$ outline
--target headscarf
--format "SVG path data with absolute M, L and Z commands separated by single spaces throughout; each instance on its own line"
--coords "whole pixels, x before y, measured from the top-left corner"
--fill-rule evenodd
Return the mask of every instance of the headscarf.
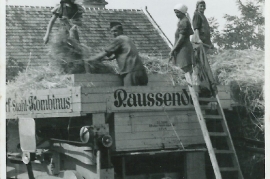
M 191 22 L 190 16 L 189 15 L 187 11 L 188 11 L 188 7 L 185 5 L 180 3 L 174 6 L 174 10 L 177 10 L 185 14 L 189 21 Z
M 206 4 L 204 0 L 198 0 L 196 4 L 196 10 L 198 8 L 199 4 L 203 4 L 202 3 Z

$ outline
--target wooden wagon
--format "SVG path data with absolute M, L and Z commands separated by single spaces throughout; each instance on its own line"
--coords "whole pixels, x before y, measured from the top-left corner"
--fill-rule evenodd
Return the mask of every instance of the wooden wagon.
M 206 178 L 205 169 L 205 154 L 207 150 L 202 133 L 188 88 L 184 86 L 173 86 L 169 75 L 149 75 L 149 86 L 123 87 L 118 76 L 114 75 L 80 74 L 66 76 L 73 82 L 73 87 L 58 89 L 51 89 L 32 91 L 25 95 L 15 94 L 7 96 L 6 105 L 7 119 L 19 119 L 18 131 L 14 130 L 13 135 L 19 135 L 20 141 L 13 145 L 9 144 L 7 171 L 7 176 L 11 178 L 82 178 L 87 179 L 124 178 L 128 179 L 137 178 L 175 178 L 202 179 Z M 219 95 L 223 108 L 229 109 L 232 103 L 228 86 L 219 86 Z M 215 108 L 210 101 L 201 105 L 203 112 Z

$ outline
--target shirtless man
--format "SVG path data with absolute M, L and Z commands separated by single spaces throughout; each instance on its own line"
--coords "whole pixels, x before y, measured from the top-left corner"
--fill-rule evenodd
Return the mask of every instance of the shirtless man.
M 139 55 L 138 51 L 134 43 L 130 38 L 125 35 L 123 35 L 123 28 L 121 23 L 119 22 L 111 22 L 110 25 L 110 31 L 114 37 L 115 38 L 113 42 L 102 52 L 98 54 L 94 57 L 89 60 L 90 61 L 101 60 L 111 60 L 116 59 L 117 62 L 119 67 L 119 73 L 123 81 L 123 85 L 126 86 L 143 86 L 147 85 L 148 81 L 148 77 L 146 71 L 140 58 Z M 103 58 L 107 56 L 108 58 Z

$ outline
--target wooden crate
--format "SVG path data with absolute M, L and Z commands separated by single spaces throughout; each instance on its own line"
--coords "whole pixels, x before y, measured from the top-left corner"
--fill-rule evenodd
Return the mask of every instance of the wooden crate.
M 170 111 L 166 112 L 151 112 L 115 113 L 114 120 L 114 128 L 115 150 L 118 151 L 146 150 L 161 149 L 177 148 L 181 148 L 181 144 L 176 135 L 176 132 L 179 137 L 181 141 L 184 146 L 195 144 L 204 144 L 204 140 L 197 118 L 195 111 Z
M 81 93 L 82 113 L 88 113 L 111 112 L 120 112 L 141 111 L 139 112 L 146 111 L 161 111 L 165 109 L 168 110 L 194 110 L 194 106 L 191 103 L 191 97 L 187 96 L 189 92 L 187 87 L 183 86 L 179 86 L 175 87 L 171 86 L 164 87 L 138 86 L 132 87 L 98 87 L 94 88 L 88 87 L 81 87 Z M 157 105 L 131 106 L 132 107 L 127 106 L 123 106 L 117 107 L 115 104 L 116 101 L 115 94 L 118 90 L 123 90 L 128 94 L 126 95 L 134 94 L 136 95 L 141 94 L 141 96 L 146 95 L 146 96 L 150 93 L 154 95 L 158 93 L 165 99 L 165 94 L 167 93 L 171 96 L 176 93 L 182 94 L 184 89 L 186 92 L 184 96 L 183 94 L 184 100 L 188 100 L 188 104 L 184 105 L 181 99 L 181 105 L 167 105 L 163 102 L 161 105 Z M 227 109 L 231 107 L 230 93 L 227 86 L 219 86 L 219 94 L 221 102 L 224 109 Z M 209 104 L 202 107 L 206 109 L 212 108 L 210 102 Z M 174 102 L 167 102 L 172 104 Z M 147 103 L 149 102 L 147 98 Z
M 15 119 L 18 117 L 46 118 L 55 117 L 72 117 L 81 115 L 81 97 L 80 99 L 81 87 L 72 87 L 70 88 L 49 89 L 43 90 L 36 90 L 30 91 L 26 94 L 12 94 L 7 96 L 6 101 L 6 113 L 7 119 Z
M 145 86 L 138 87 L 77 87 L 46 90 L 39 90 L 31 92 L 27 95 L 21 96 L 14 94 L 7 97 L 6 105 L 7 119 L 14 119 L 21 116 L 37 118 L 64 117 L 69 117 L 82 116 L 91 113 L 119 112 L 140 111 L 162 111 L 163 109 L 170 110 L 195 110 L 189 99 L 188 105 L 179 105 L 181 106 L 167 105 L 163 104 L 159 106 L 155 105 L 149 106 L 116 107 L 113 103 L 117 100 L 114 97 L 115 91 L 120 90 L 118 89 L 124 90 L 129 94 L 133 93 L 136 94 L 147 94 L 151 93 L 155 96 L 159 92 L 163 98 L 165 94 L 183 93 L 183 90 L 187 89 L 187 87 L 180 87 L 182 86 L 174 87 L 170 86 L 166 87 L 157 87 Z M 222 106 L 225 110 L 231 107 L 230 93 L 223 85 L 219 93 Z M 52 109 L 45 107 L 51 99 L 59 99 L 68 101 L 63 108 Z M 33 102 L 36 107 L 38 102 L 42 107 L 34 109 L 29 109 Z M 35 97 L 34 102 L 29 101 L 29 99 Z M 190 97 L 185 96 L 185 100 Z M 209 105 L 203 107 L 210 108 Z
M 114 95 L 116 90 L 123 89 L 129 94 L 132 93 L 136 94 L 143 93 L 151 93 L 156 94 L 161 92 L 163 96 L 166 93 L 182 93 L 185 88 L 188 92 L 187 86 L 179 86 L 173 87 L 170 81 L 170 76 L 166 75 L 149 75 L 149 85 L 145 86 L 123 87 L 118 76 L 116 75 L 90 74 L 81 74 L 79 75 L 69 75 L 69 77 L 72 82 L 74 87 L 56 89 L 36 90 L 23 95 L 15 94 L 8 96 L 7 95 L 6 104 L 7 119 L 13 119 L 21 116 L 37 118 L 64 117 L 82 116 L 91 113 L 119 112 L 138 111 L 159 111 L 164 109 L 169 110 L 185 110 L 194 109 L 193 105 L 171 106 L 166 106 L 166 105 L 146 107 L 143 106 L 134 108 L 125 108 L 114 107 Z M 219 86 L 219 95 L 223 108 L 226 109 L 230 108 L 232 102 L 230 98 L 230 92 L 228 86 Z M 65 100 L 70 104 L 64 103 L 69 106 L 59 109 L 47 109 L 44 105 L 54 98 Z M 32 104 L 31 100 L 28 100 L 35 96 L 42 106 L 43 104 L 43 109 L 30 110 Z M 88 83 L 94 83 L 96 86 L 87 87 Z M 84 87 L 79 86 L 75 87 L 75 86 L 80 84 Z
M 107 74 L 70 74 L 72 75 L 67 75 L 67 79 L 68 77 L 72 82 L 73 86 L 80 86 L 99 87 L 111 87 L 122 86 L 122 83 L 119 75 Z M 172 86 L 173 84 L 171 75 L 151 74 L 148 77 L 148 85 L 146 86 Z

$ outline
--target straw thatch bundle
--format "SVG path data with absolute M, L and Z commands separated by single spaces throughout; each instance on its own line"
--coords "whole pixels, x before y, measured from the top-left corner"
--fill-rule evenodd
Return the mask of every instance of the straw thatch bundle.
M 264 133 L 264 67 L 264 51 L 248 50 L 227 50 L 222 52 L 217 55 L 211 55 L 209 58 L 210 63 L 212 63 L 212 69 L 215 77 L 218 83 L 222 85 L 230 85 L 232 98 L 235 101 L 240 105 L 245 108 L 248 118 L 240 117 L 244 120 L 241 121 L 251 128 L 246 127 L 244 130 L 244 136 L 254 138 L 259 137 L 258 133 Z
M 52 41 L 48 44 L 50 60 L 50 64 L 59 68 L 59 70 L 60 70 L 66 74 L 78 74 L 85 73 L 85 67 L 84 60 L 90 59 L 88 58 L 92 55 L 93 55 L 91 48 L 83 44 L 80 44 L 79 41 L 68 34 L 63 30 L 60 30 L 54 34 L 53 35 Z M 88 64 L 90 69 L 91 73 L 115 73 L 114 69 L 113 69 L 109 66 L 103 63 L 97 62 L 91 62 Z
M 210 56 L 209 60 L 212 65 L 212 69 L 218 83 L 222 85 L 231 85 L 232 94 L 233 99 L 243 105 L 247 106 L 251 110 L 259 109 L 263 107 L 263 97 L 264 75 L 264 52 L 260 51 L 243 50 L 239 51 L 233 50 L 228 50 L 216 55 Z

